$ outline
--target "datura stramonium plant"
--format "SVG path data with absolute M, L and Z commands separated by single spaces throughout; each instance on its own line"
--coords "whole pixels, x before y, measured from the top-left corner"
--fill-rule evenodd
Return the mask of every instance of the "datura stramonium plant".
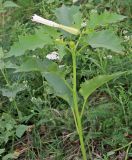
M 79 89 L 80 96 L 84 97 L 83 98 L 83 101 L 82 108 L 78 107 L 79 102 L 78 104 L 79 99 L 78 98 L 77 88 L 76 67 L 77 69 L 76 60 L 77 54 L 89 45 L 94 48 L 99 48 L 99 47 L 112 50 L 114 52 L 120 52 L 122 51 L 122 47 L 120 44 L 120 42 L 114 33 L 107 29 L 105 29 L 101 31 L 93 30 L 96 29 L 100 24 L 100 26 L 104 26 L 108 24 L 118 22 L 124 19 L 126 17 L 115 13 L 113 13 L 105 12 L 100 15 L 96 13 L 92 13 L 91 18 L 90 16 L 89 26 L 93 27 L 92 31 L 94 31 L 91 33 L 90 31 L 85 33 L 88 36 L 86 40 L 86 43 L 83 47 L 83 45 L 80 41 L 83 36 L 83 32 L 75 28 L 56 23 L 50 20 L 45 19 L 35 14 L 32 18 L 32 21 L 46 25 L 52 27 L 59 29 L 61 29 L 65 31 L 75 35 L 79 35 L 77 40 L 76 38 L 76 42 L 70 41 L 69 46 L 67 49 L 69 50 L 72 56 L 72 65 L 73 71 L 72 84 L 72 88 L 69 84 L 65 79 L 59 79 L 56 75 L 54 76 L 50 76 L 50 78 L 49 82 L 53 84 L 53 82 L 56 77 L 55 83 L 57 82 L 62 86 L 57 88 L 56 83 L 54 88 L 59 92 L 60 97 L 61 97 L 67 101 L 71 107 L 74 119 L 77 132 L 79 136 L 80 144 L 83 160 L 93 159 L 92 155 L 89 148 L 89 158 L 86 152 L 86 148 L 85 148 L 83 132 L 82 122 L 82 118 L 86 104 L 88 97 L 98 88 L 109 81 L 127 72 L 120 72 L 109 75 L 99 75 L 89 80 L 87 80 L 80 85 L 80 91 Z M 57 56 L 52 54 L 47 56 L 47 58 L 53 59 Z M 47 81 L 49 79 L 45 77 Z M 88 27 L 87 30 L 89 29 Z
M 81 121 L 81 116 L 79 112 L 77 101 L 76 84 L 76 52 L 74 46 L 75 46 L 73 41 L 71 49 L 73 64 L 73 89 L 71 88 L 73 96 L 73 105 L 72 110 L 73 114 L 76 127 L 77 131 L 78 132 L 80 141 L 82 154 L 83 156 L 83 160 L 87 160 L 86 152 L 83 138 L 83 131 Z M 80 33 L 81 32 L 77 29 L 72 27 L 65 26 L 61 24 L 59 24 L 50 20 L 45 19 L 35 14 L 34 14 L 32 18 L 32 21 L 35 22 L 39 23 L 52 27 L 64 30 L 65 31 L 75 35 L 79 35 Z
M 66 26 L 65 26 L 61 24 L 59 24 L 50 20 L 45 19 L 35 14 L 34 14 L 32 18 L 32 21 L 43 24 L 49 26 L 56 28 L 58 28 L 66 31 L 72 34 L 77 35 L 81 32 L 78 30 L 78 29 Z

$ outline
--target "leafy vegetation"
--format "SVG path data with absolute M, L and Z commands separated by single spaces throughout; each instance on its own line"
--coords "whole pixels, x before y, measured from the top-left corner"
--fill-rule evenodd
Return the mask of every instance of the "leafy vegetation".
M 0 71 L 0 100 L 0 157 L 2 160 L 15 159 L 29 159 L 61 160 L 59 159 L 70 160 L 80 159 L 87 160 L 128 160 L 132 158 L 131 140 L 132 136 L 132 83 L 131 85 L 132 73 L 131 59 L 132 57 L 131 51 L 132 40 L 131 25 L 132 7 L 131 0 L 123 1 L 104 1 L 106 0 L 78 1 L 41 0 L 14 1 L 0 0 L 1 27 Z M 31 20 L 34 14 L 40 15 L 45 18 L 50 20 L 50 23 L 46 21 L 48 26 L 33 22 Z M 50 24 L 55 24 L 59 27 Z

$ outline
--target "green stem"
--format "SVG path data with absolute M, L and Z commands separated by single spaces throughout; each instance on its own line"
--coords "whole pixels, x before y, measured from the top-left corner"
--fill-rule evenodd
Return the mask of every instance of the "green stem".
M 84 111 L 87 100 L 84 100 L 83 106 L 81 112 L 81 116 L 80 114 L 81 118 L 81 120 L 84 112 Z
M 74 108 L 73 106 L 72 111 L 73 115 L 76 128 L 78 135 L 79 133 L 79 131 L 76 118 L 75 113 L 73 108 Z
M 127 144 L 121 147 L 111 151 L 109 152 L 116 152 L 125 148 L 129 146 L 131 146 L 132 142 L 132 141 Z
M 1 72 L 5 80 L 6 84 L 10 86 L 10 84 L 7 78 L 3 69 L 1 69 Z
M 120 102 L 121 104 L 124 116 L 124 121 L 125 119 L 126 126 L 128 126 L 128 122 L 126 113 L 124 105 L 122 101 Z
M 128 160 L 128 153 L 131 146 L 131 145 L 130 143 L 126 151 L 125 160 Z
M 83 46 L 83 48 L 82 46 L 78 52 L 79 53 L 84 49 L 89 46 L 87 45 L 89 44 Z
M 20 120 L 22 120 L 22 115 L 19 109 L 15 100 L 14 98 L 13 103 L 15 108 L 16 108 L 19 119 Z
M 73 68 L 73 94 L 74 108 L 75 115 L 77 126 L 77 128 L 79 136 L 81 148 L 82 156 L 83 156 L 83 160 L 87 160 L 85 147 L 83 137 L 83 133 L 82 129 L 81 118 L 79 113 L 77 100 L 76 85 L 76 54 L 74 50 L 72 53 Z

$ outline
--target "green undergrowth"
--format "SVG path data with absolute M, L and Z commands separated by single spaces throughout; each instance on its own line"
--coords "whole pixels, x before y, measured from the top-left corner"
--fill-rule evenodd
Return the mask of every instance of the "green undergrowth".
M 53 20 L 57 22 L 63 23 L 65 15 L 76 10 L 70 8 L 73 4 L 73 1 L 45 0 L 29 0 L 23 1 L 19 0 L 9 1 L 4 0 L 0 2 L 1 26 L 0 33 L 1 31 L 0 69 L 1 69 L 0 76 L 0 159 L 5 160 L 11 159 L 26 160 L 82 160 L 79 141 L 71 110 L 67 102 L 67 97 L 62 99 L 55 94 L 53 87 L 48 85 L 47 79 L 39 71 L 59 70 L 59 74 L 63 73 L 69 85 L 71 84 L 72 70 L 72 63 L 70 53 L 59 46 L 54 46 L 53 38 L 58 39 L 63 33 L 65 42 L 73 40 L 76 41 L 76 37 L 73 37 L 65 32 L 58 33 L 50 28 L 40 27 L 31 21 L 31 15 L 38 14 L 45 18 Z M 94 160 L 130 160 L 132 157 L 132 147 L 131 149 L 132 132 L 132 74 L 126 74 L 116 79 L 114 79 L 100 87 L 93 93 L 89 97 L 82 119 L 83 125 L 84 139 L 87 154 L 89 158 L 93 157 Z M 81 0 L 74 3 L 75 6 L 79 7 L 84 22 L 90 17 L 90 13 L 103 13 L 106 11 L 114 12 L 126 16 L 125 20 L 121 22 L 112 24 L 99 27 L 89 21 L 88 25 L 95 27 L 97 32 L 101 32 L 100 37 L 104 34 L 103 28 L 107 29 L 111 32 L 104 32 L 108 35 L 114 32 L 122 41 L 123 53 L 114 53 L 120 51 L 120 46 L 114 48 L 109 43 L 105 44 L 105 49 L 95 48 L 91 37 L 88 37 L 90 45 L 79 52 L 77 59 L 77 90 L 80 90 L 80 84 L 98 75 L 112 74 L 116 72 L 132 71 L 132 29 L 132 23 L 131 19 L 132 15 L 132 7 L 131 0 L 111 1 L 99 0 L 83 1 Z M 38 65 L 40 62 L 36 62 L 36 58 L 44 61 L 46 54 L 57 49 L 62 53 L 62 60 L 53 62 L 45 60 L 46 64 Z M 78 92 L 79 102 L 79 111 L 81 108 L 83 99 Z M 33 42 L 35 33 L 37 38 L 37 44 L 33 45 L 29 40 Z M 79 14 L 74 23 L 73 26 L 78 26 L 79 22 Z M 2 54 L 7 58 L 5 64 L 1 60 Z M 14 69 L 18 65 L 25 63 L 15 72 Z M 85 43 L 85 36 L 80 41 L 80 45 Z M 62 8 L 62 14 L 57 21 L 57 15 L 60 15 Z M 56 67 L 59 65 L 63 66 L 60 70 Z M 69 12 L 67 14 L 66 6 L 69 7 Z M 94 42 L 99 42 L 97 37 Z M 113 39 L 115 43 L 120 41 Z M 69 42 L 66 47 L 70 47 Z M 31 59 L 34 63 L 30 64 Z M 45 36 L 41 37 L 44 32 Z M 108 40 L 106 39 L 104 43 Z

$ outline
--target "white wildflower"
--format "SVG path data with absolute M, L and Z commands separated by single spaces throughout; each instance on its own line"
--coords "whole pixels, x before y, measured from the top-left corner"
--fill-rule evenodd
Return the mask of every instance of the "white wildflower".
M 35 55 L 31 56 L 34 58 L 39 58 L 39 56 Z
M 86 27 L 87 23 L 85 22 L 84 21 L 81 25 L 81 27 Z
M 10 103 L 11 102 L 14 100 L 11 96 L 9 99 Z
M 36 99 L 37 98 L 33 97 L 31 99 L 32 102 L 36 101 Z
M 130 36 L 124 36 L 124 40 L 127 41 L 131 40 L 130 39 Z
M 28 81 L 23 81 L 23 82 L 25 89 L 28 88 Z
M 39 105 L 43 104 L 43 102 L 41 98 L 40 97 L 36 98 L 37 97 L 32 97 L 31 99 L 32 103 L 36 104 L 34 105 Z
M 127 34 L 128 32 L 129 31 L 125 30 L 124 29 L 123 34 Z
M 37 58 L 37 56 L 35 55 L 31 56 L 34 58 Z
M 97 10 L 93 9 L 92 8 L 91 13 L 97 13 Z
M 106 55 L 108 56 L 104 56 L 104 59 L 112 59 L 112 55 Z
M 29 81 L 25 80 L 24 79 L 23 84 L 27 84 L 28 82 Z
M 112 59 L 112 55 L 108 55 L 107 57 L 108 59 Z
M 55 51 L 52 52 L 46 56 L 47 59 L 52 60 L 59 60 L 60 59 L 59 54 Z
M 61 68 L 65 67 L 65 65 L 59 65 L 59 68 Z
M 58 24 L 54 22 L 43 18 L 35 14 L 32 16 L 32 21 L 43 24 L 48 26 L 55 27 L 59 27 L 59 24 Z
M 35 22 L 43 24 L 49 26 L 61 29 L 66 31 L 72 34 L 77 35 L 81 32 L 77 29 L 72 27 L 65 26 L 61 24 L 59 24 L 50 20 L 45 19 L 35 14 L 33 15 L 31 20 Z
M 34 114 L 34 110 L 30 110 L 32 114 L 33 112 Z

